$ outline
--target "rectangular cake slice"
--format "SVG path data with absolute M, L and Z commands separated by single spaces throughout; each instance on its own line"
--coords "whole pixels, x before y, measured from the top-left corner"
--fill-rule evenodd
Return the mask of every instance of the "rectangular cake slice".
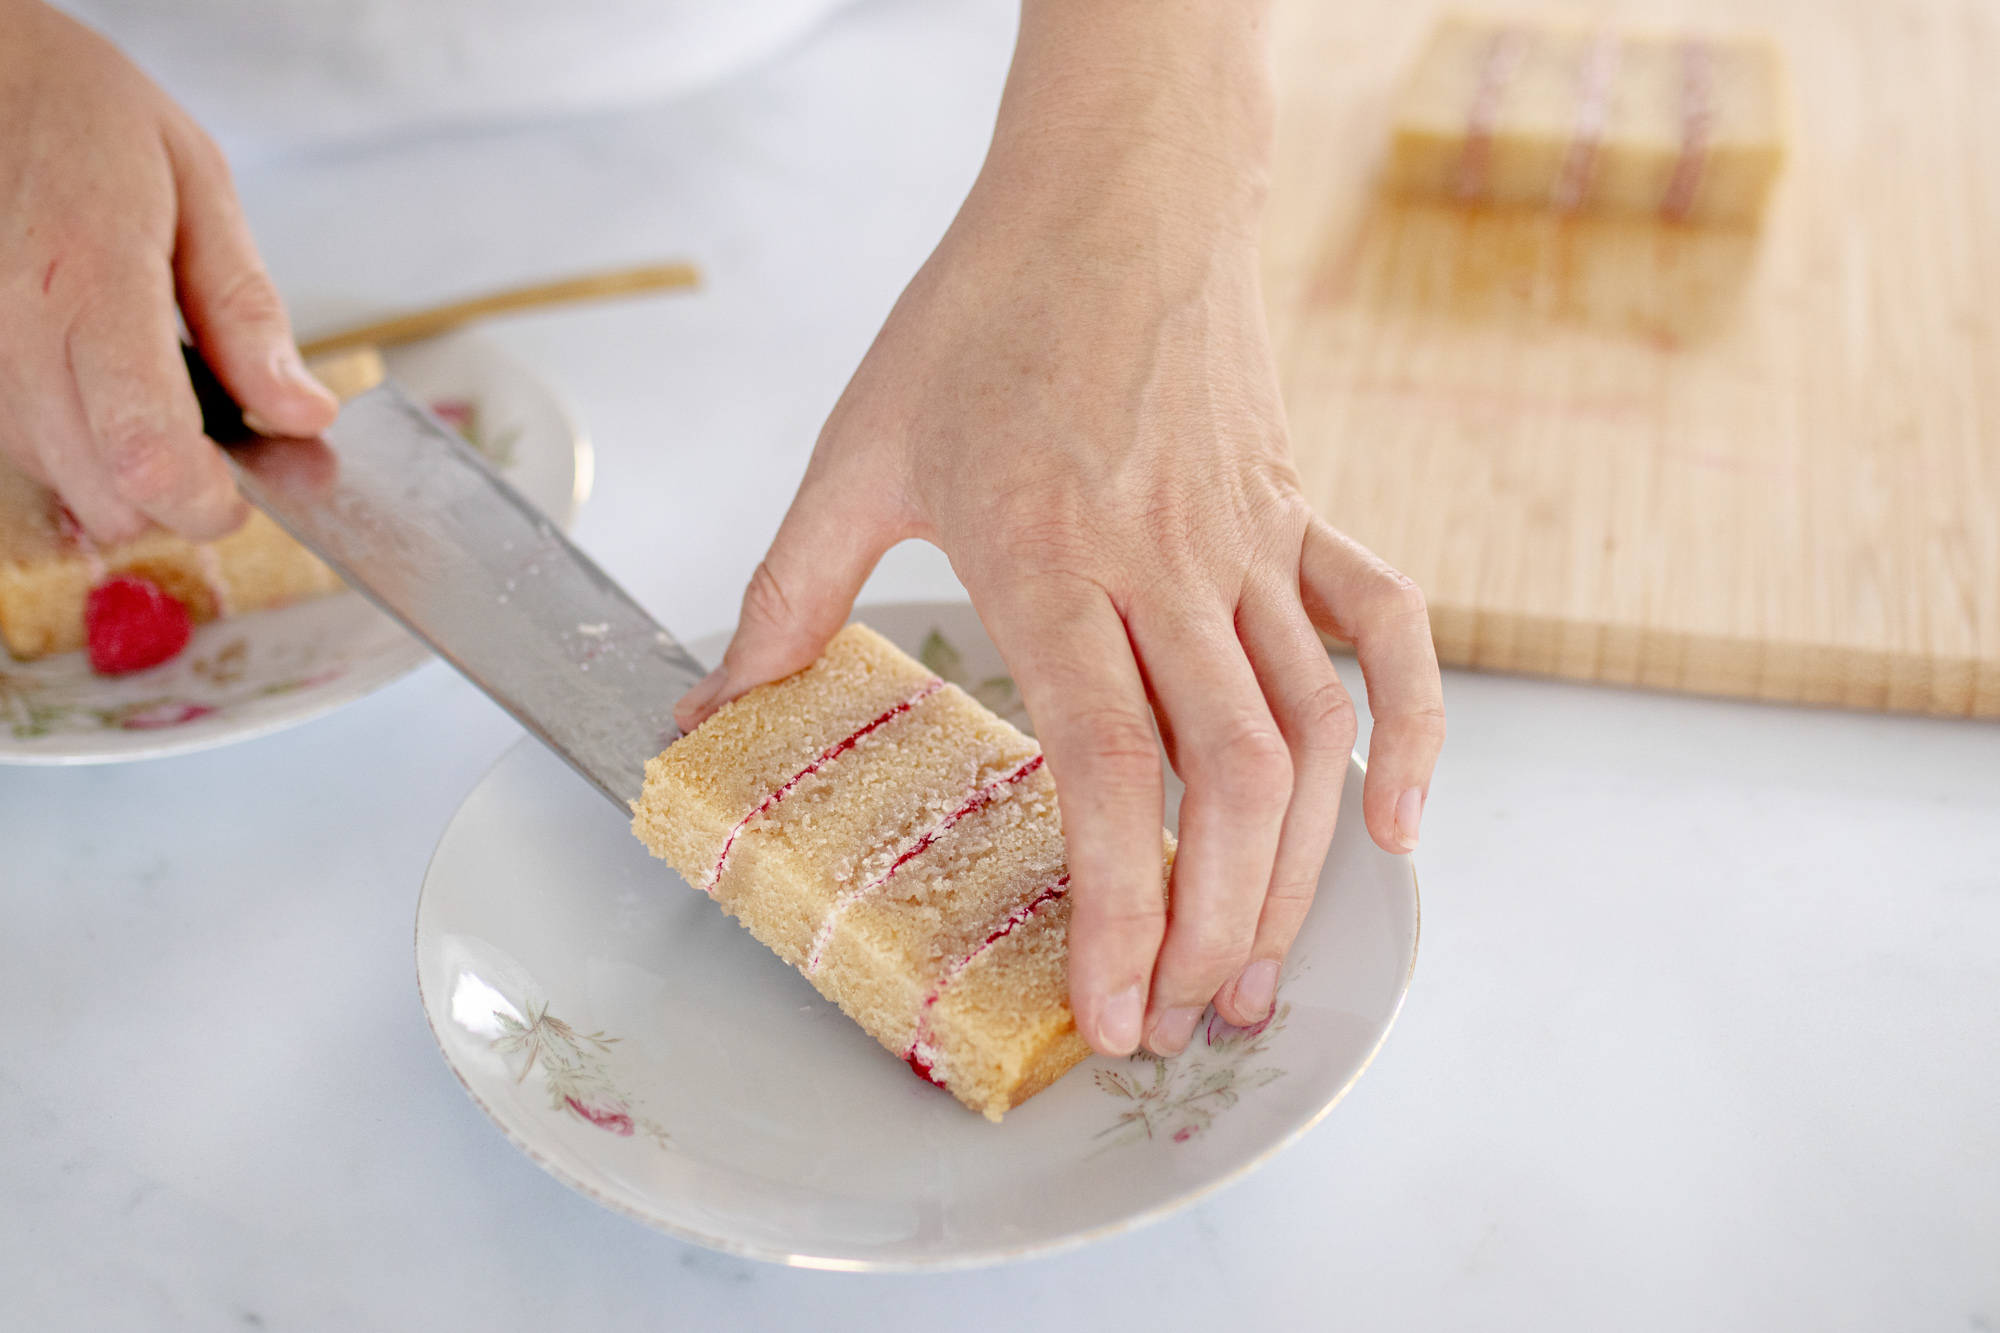
M 1781 74 L 1776 53 L 1768 42 L 1750 39 L 1651 35 L 1537 23 L 1456 19 L 1439 26 L 1403 92 L 1395 116 L 1388 176 L 1389 190 L 1405 198 L 1619 216 L 1651 216 L 1689 224 L 1748 227 L 1758 223 L 1783 159 Z
M 736 699 L 649 763 L 633 826 L 639 838 L 912 1068 L 992 1120 L 1040 1090 L 1088 1054 L 1067 1002 L 1068 873 L 1054 786 L 1034 741 L 863 625 L 843 629 L 814 667 Z

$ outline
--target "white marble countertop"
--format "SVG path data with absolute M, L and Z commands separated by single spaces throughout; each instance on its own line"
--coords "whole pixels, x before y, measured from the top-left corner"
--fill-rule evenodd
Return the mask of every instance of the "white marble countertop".
M 1327 1121 L 1260 1174 L 1172 1220 L 1064 1257 L 960 1275 L 871 1278 L 786 1270 L 716 1255 L 650 1232 L 568 1191 L 511 1148 L 461 1091 L 436 1051 L 415 997 L 410 932 L 422 870 L 447 817 L 519 730 L 469 686 L 437 664 L 325 720 L 225 751 L 115 768 L 0 772 L 0 1328 L 811 1328 L 1996 1329 L 2000 1312 L 2000 728 L 1692 700 L 1464 674 L 1447 678 L 1453 730 L 1425 826 L 1423 947 L 1405 1016 L 1369 1075 Z M 1006 0 L 868 3 L 756 75 L 677 107 L 250 166 L 240 182 L 272 267 L 304 313 L 398 307 L 601 265 L 687 255 L 707 267 L 702 294 L 521 318 L 491 331 L 565 387 L 597 439 L 600 480 L 578 538 L 667 623 L 693 637 L 723 627 L 803 465 L 822 414 L 976 170 L 1012 34 Z M 893 553 L 868 598 L 953 596 L 944 560 L 914 546 Z

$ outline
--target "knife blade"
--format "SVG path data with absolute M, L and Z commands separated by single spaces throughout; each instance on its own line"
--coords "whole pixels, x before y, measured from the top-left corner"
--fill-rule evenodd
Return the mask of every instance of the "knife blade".
M 465 441 L 391 380 L 347 401 L 333 426 L 318 440 L 262 438 L 245 427 L 240 410 L 192 348 L 183 348 L 209 436 L 225 446 L 243 496 L 479 687 L 623 810 L 641 793 L 645 763 L 679 736 L 671 705 L 705 673 L 698 661 Z

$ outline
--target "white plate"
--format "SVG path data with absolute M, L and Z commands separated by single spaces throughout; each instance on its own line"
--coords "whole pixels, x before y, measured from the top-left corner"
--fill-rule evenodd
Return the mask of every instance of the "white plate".
M 430 659 L 428 650 L 355 592 L 344 592 L 295 605 L 201 625 L 183 654 L 156 669 L 113 679 L 94 674 L 80 651 L 23 665 L 0 654 L 0 763 L 65 764 L 114 762 L 174 755 L 244 740 L 309 720 L 382 687 Z M 539 508 L 570 526 L 591 485 L 591 449 L 573 414 L 548 386 L 499 347 L 474 333 L 463 332 L 386 352 L 389 373 L 425 403 L 472 406 L 468 435 Z
M 677 1236 L 729 1252 L 814 1268 L 904 1270 L 979 1265 L 1067 1248 L 1156 1219 L 1243 1175 L 1317 1123 L 1368 1065 L 1399 1010 L 1415 959 L 1419 903 L 1410 861 L 1376 849 L 1361 824 L 1359 764 L 1347 784 L 1338 836 L 1282 985 L 1277 1015 L 1260 1031 L 1240 1032 L 1210 1016 L 1187 1051 L 1174 1060 L 1092 1058 L 994 1126 L 919 1078 L 637 842 L 622 815 L 534 740 L 523 740 L 482 780 L 446 829 L 425 879 L 415 945 L 422 1002 L 444 1056 L 476 1102 L 517 1146 L 560 1180 L 611 1208 Z M 937 632 L 925 659 L 1010 712 L 1013 688 L 969 605 L 945 603 L 867 607 L 856 615 L 915 653 Z M 708 661 L 720 656 L 722 638 L 695 646 Z

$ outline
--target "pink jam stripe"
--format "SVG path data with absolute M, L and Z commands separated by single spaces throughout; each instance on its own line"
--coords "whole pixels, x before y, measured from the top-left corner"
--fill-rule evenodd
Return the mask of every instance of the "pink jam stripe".
M 752 821 L 778 804 L 804 780 L 852 748 L 868 735 L 908 711 L 942 688 L 945 681 L 933 677 L 922 689 L 883 713 L 825 751 L 776 790 L 768 795 L 732 829 L 724 843 L 715 866 L 705 879 L 703 890 L 712 896 L 724 872 L 736 841 Z
M 1622 58 L 1622 43 L 1616 35 L 1600 34 L 1592 40 L 1579 79 L 1577 111 L 1571 139 L 1551 200 L 1554 210 L 1563 213 L 1572 212 L 1581 202 L 1593 170 L 1606 125 L 1611 95 Z
M 1493 138 L 1506 92 L 1523 64 L 1529 45 L 1529 34 L 1517 28 L 1505 28 L 1494 34 L 1482 62 L 1474 95 L 1469 109 L 1465 143 L 1458 166 L 1456 193 L 1461 202 L 1474 202 L 1484 198 L 1488 190 Z
M 808 976 L 817 971 L 838 922 L 849 908 L 887 883 L 899 868 L 928 849 L 956 823 L 999 798 L 1010 786 L 1025 779 L 1042 766 L 1044 758 L 1038 753 L 1004 776 L 978 788 L 958 807 L 914 841 L 880 874 L 836 899 L 815 935 L 804 970 Z
M 939 1054 L 927 1040 L 927 1013 L 951 984 L 981 955 L 1035 915 L 1042 907 L 1066 894 L 1070 877 L 1066 872 L 1057 881 L 1041 890 L 1034 898 L 1017 908 L 976 947 L 950 965 L 923 1000 L 919 1010 L 916 1033 L 903 1058 L 919 1075 L 941 1087 L 946 1086 L 944 1077 L 938 1070 Z
M 1661 205 L 1661 215 L 1674 222 L 1685 221 L 1691 211 L 1703 174 L 1713 129 L 1714 51 L 1708 43 L 1691 40 L 1681 48 L 1681 142 L 1679 156 Z
M 1017 908 L 977 946 L 950 966 L 923 1001 L 923 1007 L 927 1010 L 973 961 L 1035 915 L 1042 907 L 1066 894 L 1070 877 L 1066 872 L 1057 881 L 1041 890 L 1034 898 Z

